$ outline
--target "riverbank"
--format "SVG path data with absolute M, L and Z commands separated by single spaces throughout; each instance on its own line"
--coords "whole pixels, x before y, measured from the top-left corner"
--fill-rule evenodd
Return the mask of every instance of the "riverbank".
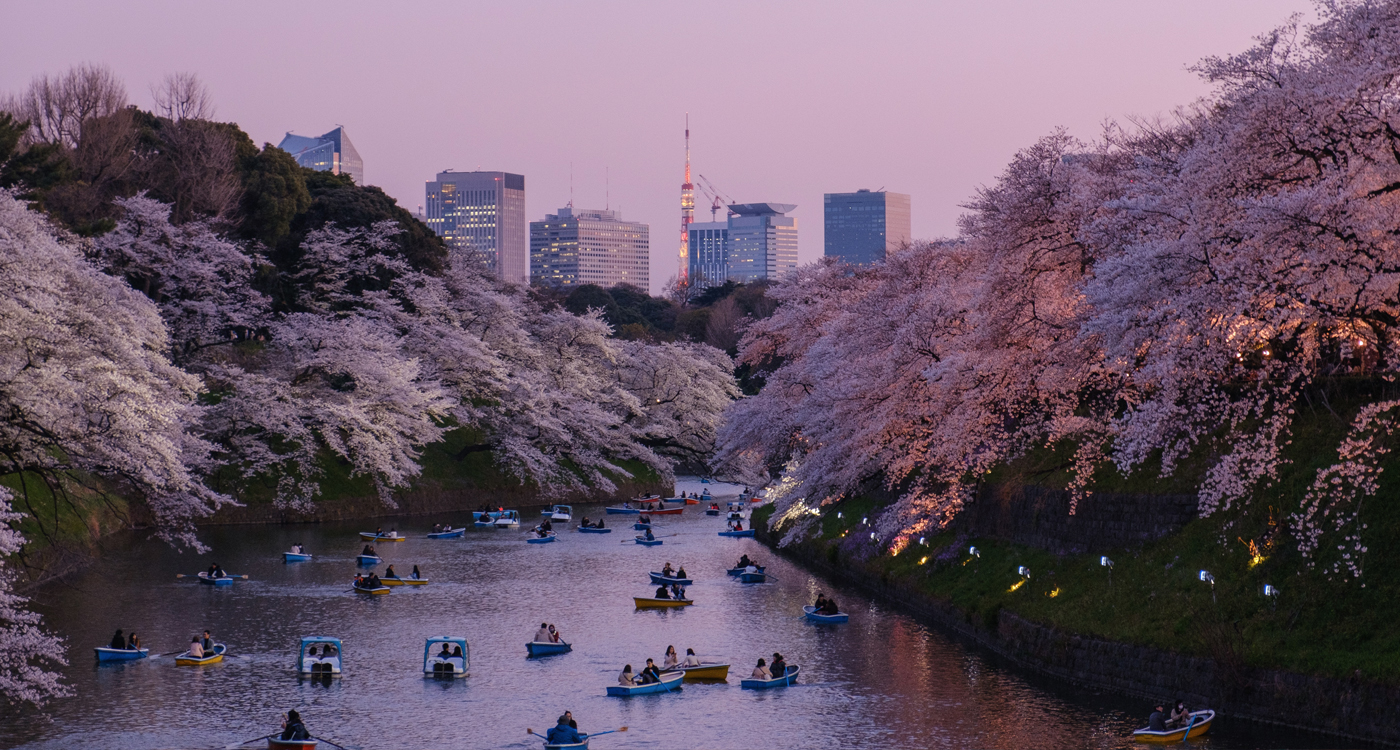
M 825 509 L 821 532 L 781 548 L 767 524 L 772 508 L 761 508 L 753 520 L 759 541 L 816 572 L 841 580 L 1031 671 L 1086 688 L 1141 698 L 1147 703 L 1180 698 L 1192 705 L 1213 707 L 1223 716 L 1390 745 L 1400 745 L 1400 684 L 1366 675 L 1359 666 L 1349 675 L 1304 672 L 1259 664 L 1256 633 L 1243 626 L 1236 600 L 1219 607 L 1220 595 L 1234 597 L 1235 585 L 1216 595 L 1208 608 L 1167 584 L 1193 577 L 1198 571 L 1166 565 L 1155 592 L 1131 602 L 1126 590 L 1139 588 L 1131 579 L 1167 549 L 1194 545 L 1204 523 L 1117 557 L 1118 595 L 1070 596 L 1067 588 L 1081 584 L 1091 561 L 955 531 L 907 548 L 902 555 L 874 555 L 858 530 L 878 508 L 874 501 L 859 499 Z M 1053 607 L 1063 622 L 1130 620 L 1138 629 L 1136 638 L 1106 638 L 1087 628 L 1069 627 L 1044 614 Z M 1285 609 L 1282 615 L 1266 603 L 1267 619 L 1282 631 L 1297 631 L 1302 609 Z M 1158 619 L 1172 614 L 1178 649 L 1151 644 Z M 1098 565 L 1105 587 L 1111 587 L 1113 570 Z M 1019 567 L 1029 567 L 1030 579 L 1016 574 Z M 1197 595 L 1211 588 L 1198 581 Z

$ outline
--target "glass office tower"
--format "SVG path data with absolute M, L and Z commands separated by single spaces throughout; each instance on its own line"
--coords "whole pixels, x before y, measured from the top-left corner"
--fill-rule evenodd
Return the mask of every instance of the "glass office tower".
M 728 221 L 720 222 L 694 222 L 689 225 L 689 277 L 693 286 L 699 288 L 721 284 L 728 278 Z
M 544 221 L 530 222 L 531 279 L 552 285 L 569 286 L 592 284 L 608 287 L 626 283 L 649 292 L 649 225 L 622 220 L 616 211 L 575 209 L 565 206 L 556 214 L 547 214 Z
M 450 170 L 438 174 L 437 179 L 426 184 L 426 222 L 449 246 L 475 254 L 501 279 L 514 283 L 528 283 L 530 258 L 525 213 L 525 188 L 523 175 L 500 172 L 455 172 Z
M 350 175 L 357 185 L 364 185 L 363 163 L 357 151 L 344 132 L 344 127 L 339 127 L 319 137 L 308 137 L 295 135 L 289 130 L 277 147 L 287 152 L 302 166 L 316 170 Z
M 784 215 L 795 209 L 796 205 L 775 203 L 754 203 L 729 205 L 727 267 L 726 278 L 745 283 L 761 279 L 778 279 L 798 268 L 797 219 Z
M 878 192 L 863 189 L 853 193 L 824 194 L 824 254 L 857 265 L 865 265 L 884 260 L 888 253 L 911 241 L 910 196 L 906 194 Z

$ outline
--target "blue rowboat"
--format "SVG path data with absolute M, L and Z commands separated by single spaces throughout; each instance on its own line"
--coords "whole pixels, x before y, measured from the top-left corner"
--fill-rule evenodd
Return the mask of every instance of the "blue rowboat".
M 359 566 L 374 566 L 380 564 L 383 559 L 375 555 L 369 555 L 359 554 L 356 559 Z
M 708 478 L 701 478 L 701 480 L 700 480 L 702 484 L 710 484 L 711 480 Z M 704 492 L 708 493 L 708 489 Z
M 459 538 L 463 536 L 465 531 L 465 527 L 461 528 L 451 529 L 444 531 L 427 533 L 427 538 L 434 539 L 440 539 Z
M 718 532 L 718 535 L 724 537 L 753 537 L 755 532 L 753 528 L 738 531 L 732 530 Z
M 647 546 L 655 546 L 660 545 L 664 542 L 660 539 L 647 540 L 644 536 L 638 536 L 634 538 L 636 543 Z
M 652 528 L 652 525 L 649 523 L 636 522 L 633 526 L 634 530 L 643 531 L 647 530 Z
M 720 509 L 715 508 L 705 509 L 705 514 L 711 516 L 717 516 L 721 513 Z
M 800 668 L 801 667 L 791 665 L 787 666 L 785 675 L 766 680 L 756 679 L 745 679 L 741 681 L 741 688 L 748 689 L 766 689 L 785 686 L 795 684 Z
M 819 614 L 816 607 L 812 605 L 808 605 L 803 607 L 806 618 L 814 622 L 831 624 L 844 623 L 848 622 L 849 616 L 847 613 L 838 612 L 836 615 L 827 615 Z
M 554 542 L 557 537 L 557 533 L 553 532 L 549 532 L 545 537 L 535 537 L 527 538 L 527 542 L 531 544 L 542 544 Z
M 745 571 L 740 573 L 738 577 L 742 583 L 762 583 L 766 582 L 766 574 L 762 571 L 749 572 Z
M 580 526 L 576 530 L 583 533 L 594 533 L 598 534 L 607 533 L 611 533 L 614 529 L 608 528 L 586 527 Z
M 633 508 L 629 508 L 618 506 L 610 506 L 605 508 L 605 512 L 608 514 L 632 514 L 636 515 L 642 513 L 641 509 Z
M 692 580 L 688 578 L 672 577 L 665 576 L 660 573 L 654 572 L 650 572 L 651 583 L 659 585 L 667 585 L 678 584 L 684 586 L 688 586 L 693 584 Z
M 122 661 L 134 660 L 147 658 L 149 652 L 148 648 L 133 649 L 115 649 L 104 647 L 97 647 L 94 649 L 97 662 Z
M 743 567 L 735 567 L 727 570 L 727 574 L 731 576 L 740 576 L 747 569 Z M 757 567 L 758 572 L 763 572 L 765 569 L 762 567 Z
M 494 520 L 487 517 L 481 517 L 472 524 L 476 527 L 494 527 L 495 525 Z
M 312 555 L 304 553 L 283 552 L 284 562 L 296 562 L 309 561 L 312 559 Z
M 532 642 L 526 643 L 528 656 L 542 656 L 569 652 L 573 649 L 569 643 L 537 642 Z
M 234 581 L 238 577 L 226 573 L 223 577 L 212 578 L 205 572 L 201 571 L 197 575 L 200 582 L 204 584 L 218 586 L 232 586 Z
M 624 686 L 620 685 L 607 686 L 607 696 L 625 697 L 646 694 L 668 692 L 680 688 L 684 676 L 683 672 L 662 673 L 659 682 L 645 685 Z

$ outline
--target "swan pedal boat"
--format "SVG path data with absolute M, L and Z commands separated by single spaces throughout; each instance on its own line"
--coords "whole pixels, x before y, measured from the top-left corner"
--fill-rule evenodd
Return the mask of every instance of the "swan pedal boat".
M 383 562 L 382 558 L 376 555 L 371 555 L 359 554 L 356 559 L 359 566 L 372 566 L 377 565 Z
M 806 618 L 814 622 L 835 624 L 848 622 L 849 616 L 847 613 L 838 612 L 836 615 L 827 615 L 818 613 L 817 608 L 813 605 L 807 605 L 803 607 Z
M 107 647 L 97 647 L 94 649 L 97 662 L 116 661 L 125 661 L 146 658 L 149 654 L 149 648 L 129 649 L 114 649 Z
M 527 543 L 534 544 L 543 544 L 553 542 L 557 539 L 557 532 L 549 532 L 545 537 L 537 537 L 526 538 Z
M 526 644 L 528 656 L 539 656 L 570 652 L 572 649 L 571 644 L 562 641 L 558 643 L 550 642 L 537 642 L 531 641 Z
M 587 527 L 581 526 L 575 530 L 585 533 L 611 533 L 613 529 L 607 527 L 601 528 L 590 526 Z
M 1187 733 L 1189 728 L 1189 737 L 1193 738 L 1206 734 L 1209 730 L 1215 716 L 1215 711 L 1207 709 L 1190 713 L 1188 720 L 1189 725 L 1165 731 L 1156 731 L 1145 729 L 1136 730 L 1133 734 L 1133 741 L 1147 743 L 1173 743 L 1182 741 L 1187 738 Z
M 455 529 L 450 529 L 445 531 L 435 532 L 431 532 L 427 534 L 427 538 L 434 539 L 440 539 L 459 538 L 463 536 L 465 531 L 465 527 Z
M 312 555 L 305 553 L 283 552 L 284 562 L 295 562 L 308 561 L 312 560 Z
M 635 543 L 647 546 L 655 546 L 663 544 L 663 540 L 659 539 L 653 539 L 649 540 L 642 536 L 635 537 Z
M 214 653 L 201 657 L 193 657 L 189 655 L 189 650 L 177 656 L 175 660 L 177 666 L 202 666 L 221 662 L 227 649 L 224 644 L 215 644 L 213 649 Z
M 786 668 L 785 675 L 766 680 L 749 678 L 741 681 L 741 688 L 748 689 L 766 689 L 790 685 L 796 682 L 800 667 L 791 665 Z
M 391 589 L 387 586 L 381 586 L 377 588 L 372 588 L 356 586 L 352 586 L 355 592 L 368 595 L 385 595 L 390 593 Z
M 201 571 L 197 575 L 200 582 L 204 584 L 218 586 L 232 586 L 237 577 L 229 574 L 216 578 L 211 578 L 207 572 Z
M 683 599 L 679 600 L 675 599 L 660 599 L 649 597 L 634 597 L 634 601 L 636 608 L 640 609 L 657 608 L 676 608 L 688 606 L 694 604 L 694 600 Z
M 318 740 L 313 739 L 299 740 L 281 740 L 275 737 L 267 737 L 267 747 L 271 750 L 315 750 L 318 746 Z
M 400 586 L 402 585 L 415 586 L 427 585 L 430 581 L 427 579 L 404 578 L 395 576 L 396 577 L 381 577 L 381 582 L 386 586 Z
M 731 665 L 727 663 L 703 663 L 698 666 L 680 666 L 667 670 L 663 674 L 678 671 L 684 673 L 684 679 L 691 680 L 726 680 Z
M 362 540 L 367 541 L 388 541 L 397 542 L 406 540 L 405 536 L 396 533 L 390 534 L 370 532 L 360 532 L 359 535 Z
M 737 530 L 731 530 L 718 532 L 718 535 L 724 537 L 753 537 L 755 533 L 754 529 L 750 528 L 751 529 Z
M 661 573 L 653 572 L 649 572 L 651 583 L 658 585 L 667 585 L 678 584 L 684 586 L 688 586 L 693 585 L 693 580 L 688 578 L 666 576 Z
M 679 688 L 684 676 L 684 672 L 675 672 L 661 673 L 659 682 L 642 685 L 625 686 L 621 685 L 612 685 L 607 687 L 607 696 L 613 696 L 624 697 L 645 694 L 667 692 Z

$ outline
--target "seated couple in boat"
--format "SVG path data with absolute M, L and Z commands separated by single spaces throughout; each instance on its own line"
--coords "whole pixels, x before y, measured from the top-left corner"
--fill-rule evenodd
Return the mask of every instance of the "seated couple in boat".
M 366 544 L 363 549 L 361 554 L 367 556 L 371 556 L 378 557 L 377 553 L 372 545 Z
M 1183 701 L 1177 700 L 1172 709 L 1169 716 L 1165 713 L 1162 705 L 1155 706 L 1154 711 L 1149 717 L 1147 729 L 1151 731 L 1164 732 L 1186 727 L 1190 720 L 1191 711 L 1185 706 Z
M 434 656 L 439 660 L 445 662 L 455 658 L 459 659 L 463 657 L 461 645 L 453 645 L 443 641 L 441 651 Z
M 683 566 L 678 570 L 673 569 L 671 563 L 667 562 L 663 567 L 661 573 L 663 577 L 684 579 L 688 577 Z
M 625 665 L 623 672 L 619 676 L 619 685 L 629 686 L 653 684 L 660 681 L 660 671 L 652 659 L 648 658 L 645 667 L 640 674 L 634 676 L 631 664 Z
M 672 599 L 680 601 L 685 601 L 685 588 L 677 584 L 672 584 L 669 588 L 665 585 L 659 586 L 656 592 L 655 598 L 660 599 Z
M 533 530 L 535 532 L 538 538 L 543 538 L 548 536 L 552 531 L 552 524 L 550 520 L 546 519 Z
M 746 568 L 753 567 L 761 570 L 763 566 L 759 566 L 756 562 L 751 560 L 745 553 L 741 557 L 735 567 L 738 568 Z
M 283 741 L 300 740 L 311 740 L 311 735 L 296 710 L 287 711 L 286 717 L 282 723 L 283 730 L 278 738 Z
M 667 671 L 681 667 L 700 667 L 701 663 L 692 648 L 688 648 L 685 659 L 682 663 L 678 657 L 676 650 L 673 646 L 668 646 L 664 655 L 663 660 L 662 670 Z
M 743 531 L 743 525 L 741 519 L 733 519 L 729 525 L 730 531 Z
M 649 528 L 644 530 L 644 538 L 648 541 L 654 541 L 655 537 L 651 529 Z
M 561 635 L 554 625 L 543 622 L 534 637 L 534 643 L 561 643 Z
M 319 661 L 339 657 L 338 649 L 332 644 L 326 643 L 323 647 L 320 653 L 318 654 L 315 644 L 307 648 L 307 658 Z
M 839 613 L 839 609 L 834 598 L 827 598 L 820 591 L 814 604 L 817 614 L 828 615 L 834 615 Z
M 397 536 L 396 528 L 392 528 L 387 534 L 383 531 L 382 527 L 377 527 L 375 534 L 377 536 L 389 538 L 396 538 Z
M 773 655 L 773 660 L 771 665 L 767 665 L 764 658 L 759 659 L 756 666 L 751 675 L 751 678 L 756 679 L 768 680 L 784 676 L 786 673 L 787 666 L 784 659 L 780 653 L 775 652 Z
M 354 587 L 364 589 L 376 589 L 383 586 L 381 579 L 372 572 L 367 577 L 359 573 L 355 578 Z
M 108 648 L 115 650 L 136 650 L 140 648 L 140 644 L 138 636 L 133 632 L 128 636 L 124 637 L 122 629 L 118 629 L 114 635 L 112 640 Z
M 605 528 L 603 519 L 599 519 L 596 524 L 591 524 L 587 517 L 583 517 L 580 527 L 585 528 Z
M 212 563 L 206 573 L 209 578 L 222 578 L 227 576 L 227 575 L 223 568 L 217 563 Z
M 395 572 L 392 563 L 386 569 L 384 578 L 400 579 L 400 576 Z M 415 565 L 411 574 L 411 579 L 421 579 L 421 574 L 417 565 Z
M 290 551 L 293 554 L 305 554 L 303 545 L 299 543 L 292 545 Z

